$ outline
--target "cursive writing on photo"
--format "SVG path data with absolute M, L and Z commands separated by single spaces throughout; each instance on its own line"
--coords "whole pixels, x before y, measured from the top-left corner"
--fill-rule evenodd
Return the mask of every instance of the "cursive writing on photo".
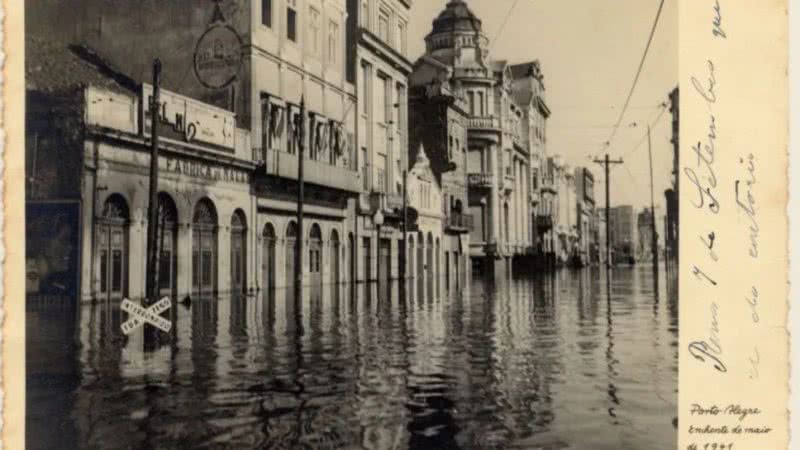
M 760 228 L 757 220 L 756 207 L 756 201 L 754 191 L 754 187 L 756 183 L 755 169 L 755 158 L 751 152 L 746 158 L 740 158 L 740 164 L 744 165 L 747 172 L 747 176 L 745 180 L 735 179 L 735 196 L 738 210 L 744 213 L 748 219 L 749 245 L 748 253 L 753 258 L 758 258 L 759 252 L 758 241 Z
M 716 302 L 712 302 L 710 310 L 711 314 L 711 321 L 708 340 L 690 342 L 688 349 L 690 354 L 698 361 L 705 364 L 710 364 L 718 371 L 724 373 L 728 371 L 722 360 L 722 346 L 719 335 L 720 331 L 719 320 L 719 307 Z

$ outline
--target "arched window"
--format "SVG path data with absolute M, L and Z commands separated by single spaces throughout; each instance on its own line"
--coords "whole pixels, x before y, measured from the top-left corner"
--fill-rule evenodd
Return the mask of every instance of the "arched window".
M 245 214 L 241 209 L 236 209 L 231 218 L 231 261 L 230 265 L 231 269 L 231 291 L 236 294 L 245 293 L 247 284 L 246 280 L 247 264 L 246 254 L 247 244 L 247 224 Z
M 290 221 L 286 229 L 285 250 L 285 275 L 287 300 L 292 300 L 293 298 L 295 281 L 295 250 L 296 240 L 299 236 L 297 223 L 293 221 Z
M 127 203 L 121 194 L 113 194 L 108 197 L 103 206 L 102 212 L 97 224 L 97 271 L 99 280 L 99 289 L 101 296 L 107 299 L 121 299 L 127 294 L 128 286 L 128 233 L 130 217 Z
M 192 257 L 193 271 L 192 282 L 193 290 L 198 296 L 215 295 L 217 290 L 217 275 L 218 221 L 216 209 L 211 201 L 207 198 L 203 198 L 195 205 L 193 217 L 193 236 Z
M 339 233 L 335 229 L 331 231 L 330 240 L 330 267 L 331 295 L 332 300 L 337 301 L 339 300 L 340 285 L 340 261 L 341 257 Z
M 272 224 L 268 223 L 264 227 L 262 234 L 262 284 L 264 291 L 273 294 L 275 287 L 275 274 L 276 270 L 275 266 L 276 258 L 276 235 L 275 230 Z
M 322 270 L 322 234 L 320 226 L 314 222 L 310 230 L 309 249 L 309 268 L 311 279 L 311 300 L 321 300 Z

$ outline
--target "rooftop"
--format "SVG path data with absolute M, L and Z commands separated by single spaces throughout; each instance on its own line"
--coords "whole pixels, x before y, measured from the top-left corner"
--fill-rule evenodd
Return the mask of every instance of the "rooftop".
M 89 85 L 106 88 L 113 91 L 125 93 L 135 92 L 139 88 L 139 83 L 115 69 L 106 61 L 90 48 L 82 45 L 71 45 L 60 42 L 54 42 L 43 38 L 28 36 L 26 40 L 26 52 L 25 69 L 26 89 L 43 92 L 62 92 Z

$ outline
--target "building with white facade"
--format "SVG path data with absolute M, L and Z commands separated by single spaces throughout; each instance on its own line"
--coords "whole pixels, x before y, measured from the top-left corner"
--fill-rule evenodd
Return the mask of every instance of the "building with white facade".
M 412 69 L 408 56 L 407 30 L 411 5 L 411 0 L 347 0 L 347 79 L 356 85 L 358 102 L 355 112 L 357 129 L 355 159 L 361 182 L 359 198 L 353 219 L 357 243 L 359 280 L 378 280 L 378 291 L 386 293 L 391 280 L 400 277 L 400 259 L 402 255 L 402 217 L 403 173 L 407 169 L 408 129 L 407 107 L 408 77 Z M 377 236 L 378 226 L 375 219 L 379 210 L 384 221 L 380 226 L 381 236 Z M 379 267 L 378 260 L 387 262 Z

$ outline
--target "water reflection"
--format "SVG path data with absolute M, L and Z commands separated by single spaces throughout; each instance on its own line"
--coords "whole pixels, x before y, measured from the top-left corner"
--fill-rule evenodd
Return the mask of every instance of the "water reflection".
M 410 280 L 406 286 L 409 298 L 399 302 L 397 285 L 388 290 L 392 299 L 380 299 L 376 285 L 343 286 L 320 299 L 296 302 L 283 291 L 264 292 L 257 298 L 195 299 L 190 306 L 176 304 L 171 311 L 174 326 L 169 339 L 152 351 L 144 351 L 146 340 L 142 333 L 124 336 L 118 331 L 122 317 L 118 304 L 100 303 L 43 323 L 41 312 L 29 313 L 29 338 L 35 348 L 43 348 L 38 328 L 47 324 L 49 333 L 74 323 L 67 316 L 78 315 L 77 346 L 61 349 L 71 356 L 54 368 L 39 361 L 46 353 L 29 351 L 28 432 L 29 448 L 76 447 L 118 448 L 209 447 L 266 448 L 460 449 L 479 448 L 673 449 L 677 441 L 672 423 L 677 402 L 677 298 L 668 294 L 666 281 L 655 292 L 651 267 L 616 269 L 608 276 L 601 270 L 564 271 L 495 284 L 476 279 L 466 292 L 434 296 L 430 281 Z M 58 416 L 59 429 L 40 419 L 48 413 Z M 53 377 L 52 370 L 76 373 L 72 379 Z M 53 379 L 49 385 L 29 380 Z

